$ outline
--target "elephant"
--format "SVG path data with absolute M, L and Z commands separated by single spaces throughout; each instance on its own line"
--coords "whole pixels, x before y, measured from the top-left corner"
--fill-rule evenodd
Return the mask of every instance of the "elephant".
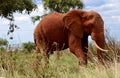
M 102 52 L 106 51 L 108 51 L 104 49 L 105 44 L 104 27 L 104 22 L 100 14 L 95 11 L 91 10 L 90 11 L 80 10 L 72 9 L 74 10 L 71 10 L 66 13 L 62 13 L 54 12 L 47 15 L 41 20 L 35 28 L 34 33 L 34 41 L 36 45 L 36 52 L 39 53 L 41 49 L 42 49 L 47 57 L 48 59 L 50 55 L 50 54 L 57 49 L 58 50 L 63 50 L 69 48 L 70 52 L 72 52 L 79 60 L 79 64 L 82 65 L 87 65 L 87 60 L 88 42 L 88 36 L 90 35 L 94 43 L 97 48 L 97 56 L 100 63 L 103 63 L 102 56 Z M 57 48 L 55 48 L 54 44 L 58 45 L 57 46 Z

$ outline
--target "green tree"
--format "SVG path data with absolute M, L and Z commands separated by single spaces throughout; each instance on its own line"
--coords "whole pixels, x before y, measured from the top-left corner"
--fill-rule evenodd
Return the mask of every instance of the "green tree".
M 5 39 L 0 38 L 0 46 L 4 46 L 8 44 L 8 41 Z
M 57 11 L 55 12 L 65 13 L 71 9 L 82 9 L 84 6 L 83 2 L 80 0 L 42 0 L 42 3 L 45 10 L 50 12 Z M 32 17 L 32 19 L 33 23 L 41 18 L 46 15 L 45 13 L 45 15 Z
M 5 50 L 5 47 L 7 47 L 8 43 L 9 42 L 5 39 L 0 38 L 0 51 L 1 51 Z
M 24 43 L 23 42 L 22 47 L 25 52 L 30 52 L 34 50 L 35 48 L 35 44 L 32 42 L 26 42 L 28 43 Z
M 43 5 L 45 10 L 50 10 L 50 12 L 55 11 L 59 12 L 64 13 L 70 10 L 71 9 L 81 9 L 85 6 L 84 5 L 81 0 L 42 0 Z
M 14 24 L 14 18 L 13 14 L 17 12 L 22 14 L 24 10 L 26 14 L 27 12 L 27 14 L 31 13 L 36 7 L 35 3 L 31 0 L 0 0 L 0 16 L 9 20 L 10 20 L 10 23 L 9 32 L 14 32 L 14 29 L 17 28 L 18 28 L 18 26 Z

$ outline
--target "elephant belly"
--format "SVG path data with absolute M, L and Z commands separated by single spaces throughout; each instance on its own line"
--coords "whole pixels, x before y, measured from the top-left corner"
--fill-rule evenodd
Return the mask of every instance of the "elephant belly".
M 53 32 L 48 32 L 50 33 L 46 35 L 47 37 L 47 39 L 51 46 L 54 46 L 52 47 L 56 46 L 56 48 L 60 49 L 64 49 L 68 48 L 68 44 L 67 35 L 65 38 L 65 33 L 61 32 L 63 31 L 58 30 L 57 32 L 57 30 Z

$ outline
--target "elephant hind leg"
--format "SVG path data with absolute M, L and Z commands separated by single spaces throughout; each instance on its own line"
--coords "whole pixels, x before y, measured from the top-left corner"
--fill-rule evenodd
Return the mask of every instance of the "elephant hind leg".
M 41 42 L 41 37 L 35 36 L 34 40 L 36 47 L 36 62 L 35 60 L 36 65 L 39 65 L 37 66 L 41 65 L 41 61 L 43 57 L 42 54 L 43 54 L 42 51 L 43 53 L 42 46 L 42 42 L 41 44 L 42 40 Z
M 39 53 L 40 51 L 40 44 L 39 39 L 34 39 L 35 44 L 36 48 L 36 53 Z

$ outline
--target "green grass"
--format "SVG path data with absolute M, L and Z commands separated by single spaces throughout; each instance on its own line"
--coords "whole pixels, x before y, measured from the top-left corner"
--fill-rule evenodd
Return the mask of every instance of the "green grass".
M 56 58 L 56 54 L 51 55 L 49 60 L 49 64 L 47 65 L 46 66 L 44 61 L 43 59 L 39 65 L 35 64 L 36 60 L 37 61 L 35 57 L 35 53 L 33 51 L 33 53 L 17 52 L 0 52 L 0 77 L 9 78 L 120 78 L 120 64 L 115 61 L 115 60 L 111 63 L 109 63 L 109 67 L 107 68 L 100 66 L 97 62 L 93 62 L 89 61 L 87 67 L 88 68 L 84 68 L 78 65 L 78 59 L 71 53 L 67 50 L 59 52 L 62 54 L 60 58 L 58 59 Z

